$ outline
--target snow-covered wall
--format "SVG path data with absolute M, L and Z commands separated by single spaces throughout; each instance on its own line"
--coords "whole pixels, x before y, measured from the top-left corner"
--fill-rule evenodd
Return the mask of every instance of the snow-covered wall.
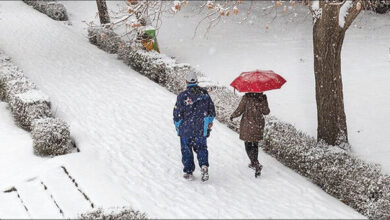
M 271 116 L 266 118 L 265 140 L 262 146 L 265 151 L 293 170 L 310 179 L 324 190 L 369 218 L 390 218 L 390 177 L 381 173 L 380 166 L 369 164 L 357 158 L 352 154 L 337 147 L 319 143 L 312 137 L 296 129 L 293 125 L 279 121 L 279 120 Z M 122 60 L 137 71 L 163 86 L 173 93 L 177 94 L 185 88 L 184 77 L 186 71 L 197 71 L 189 65 L 177 64 L 175 60 L 164 55 L 139 49 L 136 45 L 125 43 L 115 33 L 108 29 L 89 28 L 89 41 L 109 53 L 118 53 L 118 58 Z M 229 117 L 241 98 L 224 86 L 219 86 L 207 79 L 201 82 L 207 89 L 215 104 L 217 113 L 217 119 L 235 131 L 239 131 L 239 122 L 230 122 Z
M 66 9 L 63 4 L 56 2 L 58 1 L 50 0 L 52 1 L 44 0 L 23 0 L 26 4 L 30 5 L 35 9 L 45 14 L 51 18 L 55 20 L 62 21 L 67 21 L 68 17 Z

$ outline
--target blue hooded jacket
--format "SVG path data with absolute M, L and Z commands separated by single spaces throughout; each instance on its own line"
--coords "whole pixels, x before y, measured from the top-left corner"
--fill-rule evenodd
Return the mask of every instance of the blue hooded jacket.
M 215 110 L 214 104 L 211 98 L 206 90 L 200 87 L 196 84 L 188 84 L 187 89 L 178 95 L 176 104 L 173 111 L 174 123 L 179 136 L 183 138 L 198 137 L 207 137 L 207 129 L 209 124 L 212 123 L 216 115 Z

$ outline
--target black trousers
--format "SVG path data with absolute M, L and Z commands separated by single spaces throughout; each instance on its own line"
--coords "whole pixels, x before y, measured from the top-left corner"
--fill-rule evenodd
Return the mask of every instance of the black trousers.
M 245 149 L 250 160 L 252 165 L 256 165 L 259 164 L 258 157 L 258 149 L 259 147 L 258 142 L 245 142 Z

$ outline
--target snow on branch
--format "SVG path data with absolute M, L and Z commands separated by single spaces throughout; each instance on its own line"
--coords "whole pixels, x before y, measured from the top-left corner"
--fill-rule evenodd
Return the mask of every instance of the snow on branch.
M 312 15 L 315 23 L 318 19 L 321 19 L 322 15 L 322 8 L 320 6 L 320 1 L 318 0 L 314 1 L 312 1 L 309 7 L 312 13 Z
M 339 10 L 338 13 L 338 20 L 335 21 L 338 22 L 338 26 L 345 31 L 349 27 L 360 12 L 364 5 L 371 4 L 369 1 L 365 0 L 364 1 L 360 0 L 340 0 L 326 1 L 317 0 L 309 2 L 309 8 L 312 14 L 314 21 L 315 22 L 322 17 L 322 15 L 325 11 L 323 10 L 331 11 L 335 10 Z
M 173 16 L 178 13 L 190 4 L 193 5 L 197 15 L 200 15 L 198 24 L 194 31 L 194 36 L 196 35 L 200 26 L 205 25 L 205 36 L 213 28 L 226 18 L 240 15 L 242 13 L 242 18 L 239 23 L 247 21 L 256 2 L 256 1 L 229 0 L 221 1 L 210 0 L 208 1 L 181 1 L 177 0 L 161 1 L 144 1 L 131 0 L 123 2 L 123 6 L 120 10 L 112 11 L 111 16 L 112 23 L 102 25 L 103 27 L 121 30 L 119 37 L 126 37 L 128 40 L 133 41 L 140 40 L 140 37 L 147 26 L 147 30 L 155 30 L 157 34 L 162 22 L 162 18 L 165 16 Z M 296 6 L 296 1 L 292 0 L 286 1 L 279 1 L 281 0 L 264 3 L 270 5 L 267 7 L 263 7 L 262 10 L 265 16 L 275 11 L 275 16 L 270 23 L 273 21 L 278 14 L 277 11 L 279 9 L 286 13 Z M 95 27 L 100 26 L 91 22 L 89 27 Z M 269 22 L 265 28 L 268 29 Z
M 347 1 L 345 1 L 342 5 L 340 9 L 339 16 L 339 26 L 342 28 L 344 28 L 346 16 L 348 15 L 349 11 L 349 10 L 353 5 L 353 1 L 351 0 Z
M 355 19 L 359 14 L 360 13 L 362 8 L 368 6 L 366 5 L 371 5 L 371 2 L 364 0 L 366 1 L 357 0 L 351 1 L 350 6 L 350 8 L 349 6 L 347 12 L 345 15 L 345 22 L 343 26 L 344 30 L 348 29 L 348 27 L 352 24 Z M 341 12 L 341 9 L 340 10 Z

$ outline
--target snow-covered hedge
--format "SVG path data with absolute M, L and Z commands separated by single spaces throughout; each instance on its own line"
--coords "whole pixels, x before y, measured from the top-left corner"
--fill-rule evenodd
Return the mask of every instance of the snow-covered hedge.
M 8 87 L 11 85 L 7 82 L 14 80 L 17 80 L 23 78 L 23 75 L 19 69 L 15 66 L 10 63 L 10 58 L 6 57 L 0 53 L 0 99 L 1 101 L 5 101 L 7 94 L 8 89 L 6 89 L 6 85 Z
M 117 53 L 119 59 L 123 60 L 126 64 L 155 82 L 164 86 L 172 92 L 177 93 L 185 87 L 185 81 L 183 79 L 187 71 L 194 71 L 191 66 L 184 64 L 178 64 L 171 58 L 153 51 L 149 52 L 139 49 L 142 46 L 135 44 L 130 44 L 125 42 L 115 33 L 111 29 L 107 28 L 92 27 L 88 29 L 89 41 L 103 50 L 110 53 Z
M 55 20 L 62 21 L 67 21 L 68 17 L 66 9 L 63 4 L 56 2 L 58 1 L 52 0 L 23 0 L 25 3 L 31 6 L 35 9 L 45 14 L 51 18 Z
M 136 71 L 141 73 L 145 76 L 157 83 L 166 87 L 172 92 L 177 93 L 185 87 L 185 81 L 182 79 L 187 71 L 193 71 L 189 65 L 184 64 L 180 65 L 176 64 L 175 60 L 162 54 L 160 54 L 154 51 L 148 52 L 126 43 L 122 43 L 118 51 L 118 58 L 122 60 L 127 64 L 131 66 Z
M 14 98 L 16 94 L 24 93 L 31 90 L 35 90 L 37 88 L 35 84 L 28 80 L 26 77 L 22 76 L 23 77 L 18 77 L 4 82 L 3 87 L 4 91 L 3 93 L 4 99 L 6 102 L 10 102 L 12 98 Z
M 130 208 L 122 207 L 124 208 L 105 210 L 101 209 L 97 209 L 97 210 L 92 212 L 81 214 L 80 219 L 91 220 L 97 219 L 110 220 L 123 219 L 134 220 L 132 219 L 146 220 L 147 218 L 146 214 L 139 211 L 136 211 Z
M 119 47 L 122 42 L 119 36 L 109 28 L 98 28 L 90 27 L 88 30 L 88 34 L 89 40 L 92 44 L 96 45 L 101 49 L 109 53 L 113 54 L 118 52 Z
M 72 146 L 72 142 L 70 136 L 69 126 L 64 122 L 58 119 L 52 118 L 51 104 L 48 96 L 38 90 L 36 85 L 26 78 L 22 72 L 12 63 L 10 58 L 6 56 L 0 51 L 0 99 L 9 103 L 10 108 L 17 124 L 25 130 L 32 131 L 32 135 L 34 147 L 34 152 L 38 155 L 57 155 L 69 152 Z
M 382 14 L 384 14 L 390 11 L 390 0 L 371 0 L 369 1 L 373 4 L 369 8 L 373 10 L 377 13 Z
M 161 58 L 158 53 L 154 52 L 149 53 L 145 51 L 141 50 L 137 50 L 133 48 L 130 44 L 126 44 L 125 46 L 121 46 L 118 52 L 118 57 L 123 60 L 126 64 L 130 65 L 135 71 L 142 72 L 146 76 L 155 82 L 161 84 L 165 84 L 166 80 L 166 71 L 169 71 L 170 67 L 170 63 L 164 62 Z
M 326 191 L 369 218 L 390 218 L 390 177 L 383 174 L 378 166 L 369 164 L 359 159 L 352 154 L 339 148 L 321 143 L 317 143 L 315 139 L 296 129 L 293 125 L 282 122 L 273 117 L 266 117 L 265 140 L 262 146 L 266 152 L 276 158 L 285 165 L 306 177 Z M 191 66 L 177 64 L 173 59 L 157 53 L 146 51 L 120 41 L 117 36 L 112 39 L 108 38 L 90 41 L 101 47 L 106 44 L 100 41 L 116 41 L 115 45 L 119 45 L 118 58 L 123 60 L 127 64 L 140 73 L 148 77 L 176 94 L 185 88 L 184 76 L 186 71 L 195 71 Z M 203 79 L 199 72 L 201 85 L 207 89 L 215 104 L 217 113 L 217 119 L 235 131 L 239 131 L 239 121 L 230 122 L 229 118 L 231 114 L 238 105 L 241 98 L 228 88 Z M 90 36 L 111 31 L 96 28 L 90 30 Z M 115 34 L 106 34 L 106 36 L 115 36 Z
M 265 138 L 264 151 L 272 155 L 284 164 L 302 175 L 307 177 L 327 192 L 371 219 L 390 218 L 390 177 L 381 173 L 381 168 L 377 165 L 369 164 L 357 158 L 346 151 L 334 146 L 330 146 L 323 143 L 319 143 L 313 138 L 298 130 L 290 124 L 281 122 L 272 117 L 268 117 L 265 132 Z
M 228 127 L 237 132 L 239 131 L 239 124 L 240 124 L 238 120 L 232 121 L 229 120 L 230 116 L 235 109 L 238 105 L 240 101 L 240 97 L 227 88 L 223 86 L 211 86 L 200 82 L 200 85 L 207 89 L 214 102 L 217 116 L 217 120 L 227 125 Z
M 32 133 L 34 153 L 40 156 L 51 156 L 62 155 L 68 153 L 71 149 L 71 145 L 69 127 L 66 122 L 59 119 L 53 118 L 44 118 L 40 119 L 33 120 L 31 135 Z
M 44 94 L 38 90 L 30 90 L 26 92 L 13 95 L 9 102 L 10 107 L 14 117 L 19 126 L 31 132 L 31 127 L 33 120 L 42 118 L 51 117 L 51 104 L 48 97 Z

